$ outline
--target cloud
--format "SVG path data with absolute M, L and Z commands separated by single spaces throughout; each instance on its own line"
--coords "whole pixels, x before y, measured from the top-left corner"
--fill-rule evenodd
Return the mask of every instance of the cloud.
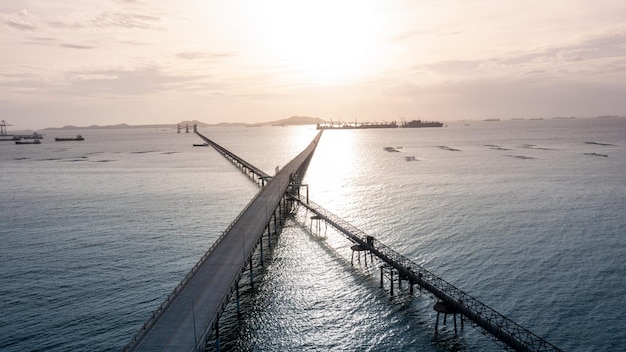
M 53 42 L 57 40 L 56 38 L 50 37 L 31 37 L 32 42 L 33 41 L 40 42 Z
M 80 49 L 94 49 L 97 47 L 91 46 L 80 45 L 72 44 L 62 44 L 59 46 L 63 48 Z
M 204 89 L 212 87 L 207 81 L 208 77 L 200 75 L 179 75 L 166 73 L 161 69 L 157 67 L 146 66 L 132 69 L 118 69 L 88 70 L 67 72 L 64 79 L 66 83 L 64 88 L 76 94 L 82 94 L 79 92 L 88 92 L 87 94 L 95 96 L 102 94 L 113 96 L 143 95 L 162 92 L 165 91 L 174 93 L 194 87 Z
M 26 10 L 21 10 L 18 14 L 6 15 L 0 17 L 0 24 L 10 30 L 25 31 L 36 31 L 40 28 L 34 23 L 35 21 L 32 16 L 30 16 Z
M 86 22 L 96 27 L 117 27 L 128 28 L 151 29 L 155 28 L 154 24 L 160 21 L 159 17 L 138 14 L 115 12 L 102 12 L 89 22 Z
M 31 94 L 44 91 L 47 98 L 52 98 L 56 97 L 103 96 L 111 97 L 116 96 L 135 96 L 160 93 L 161 92 L 175 92 L 183 90 L 190 86 L 200 89 L 215 88 L 208 80 L 209 77 L 198 75 L 180 75 L 164 73 L 162 69 L 155 67 L 139 67 L 132 69 L 105 69 L 70 71 L 50 76 L 43 76 L 34 73 L 17 75 L 1 74 L 0 89 L 14 96 L 24 93 Z M 81 46 L 76 49 L 83 49 Z
M 0 15 L 0 30 L 3 26 L 6 30 L 13 31 L 22 31 L 24 32 L 45 30 L 47 28 L 65 28 L 76 29 L 99 28 L 148 29 L 159 29 L 158 24 L 163 20 L 159 17 L 138 13 L 115 11 L 103 11 L 95 13 L 85 12 L 77 12 L 60 14 L 54 18 L 41 18 L 30 15 L 25 9 L 16 14 Z
M 178 53 L 177 52 L 176 57 L 187 60 L 210 59 L 217 59 L 233 57 L 234 55 L 233 54 L 225 53 L 220 53 L 198 52 L 181 52 L 183 53 Z
M 48 37 L 33 37 L 28 40 L 29 41 L 24 41 L 23 44 L 31 45 L 50 46 L 54 45 L 58 40 L 56 38 Z
M 150 45 L 150 44 L 146 42 L 135 41 L 123 40 L 125 41 L 120 41 L 121 44 L 129 45 L 134 46 L 146 46 Z
M 447 80 L 460 81 L 471 79 L 495 79 L 520 80 L 532 75 L 534 79 L 553 79 L 567 77 L 569 81 L 574 78 L 581 80 L 593 80 L 601 76 L 609 81 L 616 79 L 610 76 L 624 69 L 626 65 L 626 32 L 617 32 L 589 38 L 567 45 L 557 45 L 536 50 L 531 49 L 521 52 L 512 52 L 508 55 L 470 60 L 444 60 L 423 64 L 412 65 L 412 76 L 420 79 L 426 83 L 436 81 L 442 82 Z
M 407 31 L 401 33 L 394 36 L 389 39 L 390 42 L 403 42 L 411 39 L 417 36 L 430 34 L 426 31 Z
M 433 63 L 424 65 L 417 65 L 412 68 L 418 70 L 423 70 L 434 71 L 439 73 L 454 74 L 465 74 L 472 71 L 479 69 L 483 61 L 477 60 L 444 60 L 437 62 Z
M 29 41 L 25 41 L 24 44 L 32 45 L 49 46 L 54 46 L 62 48 L 77 49 L 96 49 L 97 47 L 89 45 L 82 45 L 78 44 L 64 43 L 58 44 L 59 40 L 55 38 L 49 37 L 32 37 Z
M 81 13 L 69 13 L 54 19 L 49 19 L 45 22 L 48 27 L 62 29 L 66 28 L 71 29 L 106 28 L 141 29 L 159 29 L 157 24 L 161 22 L 161 18 L 159 17 L 136 13 L 118 12 L 104 11 L 93 14 L 85 12 Z

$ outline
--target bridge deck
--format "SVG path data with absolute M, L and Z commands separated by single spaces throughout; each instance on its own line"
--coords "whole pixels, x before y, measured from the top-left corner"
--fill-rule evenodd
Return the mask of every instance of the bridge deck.
M 272 177 L 266 173 L 250 163 L 246 161 L 232 152 L 225 148 L 208 138 L 196 131 L 194 132 L 207 143 L 211 146 L 221 154 L 228 159 L 238 164 L 242 167 L 245 168 L 258 177 L 258 178 L 263 180 L 262 182 L 264 185 L 264 181 Z
M 202 346 L 212 326 L 217 320 L 253 251 L 272 215 L 287 190 L 292 178 L 310 159 L 321 136 L 320 132 L 307 148 L 289 163 L 273 178 L 259 192 L 238 217 L 201 259 L 166 300 L 154 313 L 124 350 L 131 351 L 193 351 L 198 346 Z

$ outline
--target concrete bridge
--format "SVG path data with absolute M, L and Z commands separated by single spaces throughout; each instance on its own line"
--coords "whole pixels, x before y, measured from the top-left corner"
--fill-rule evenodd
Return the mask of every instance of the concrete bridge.
M 288 212 L 288 193 L 292 190 L 291 185 L 301 179 L 321 137 L 321 131 L 304 151 L 286 165 L 278 174 L 271 178 L 234 221 L 203 256 L 181 282 L 143 325 L 123 351 L 199 351 L 203 349 L 209 337 L 214 330 L 219 335 L 219 317 L 234 292 L 238 296 L 238 282 L 247 266 L 252 266 L 252 256 L 258 246 L 263 250 L 263 237 L 271 222 L 281 218 Z M 248 171 L 253 168 L 232 153 L 227 153 Z M 209 138 L 200 135 L 206 142 Z

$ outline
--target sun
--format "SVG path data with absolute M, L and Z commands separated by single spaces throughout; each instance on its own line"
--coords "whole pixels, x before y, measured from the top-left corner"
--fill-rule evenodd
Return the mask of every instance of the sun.
M 272 64 L 280 69 L 281 73 L 313 84 L 330 84 L 341 83 L 370 76 L 375 71 L 380 51 L 378 47 L 382 39 L 381 24 L 381 16 L 374 2 L 364 1 L 333 1 L 323 0 L 306 3 L 295 1 L 281 1 L 276 0 L 259 2 L 254 11 L 253 22 L 249 24 L 254 36 L 257 52 Z

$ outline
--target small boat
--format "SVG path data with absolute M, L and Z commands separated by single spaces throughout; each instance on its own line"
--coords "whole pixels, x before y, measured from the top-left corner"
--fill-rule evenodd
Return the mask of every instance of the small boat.
M 20 140 L 21 138 L 17 136 L 11 135 L 0 135 L 0 141 L 13 141 Z
M 400 151 L 396 148 L 392 147 L 387 146 L 389 147 L 386 147 L 382 148 L 386 151 L 391 152 L 398 152 Z
M 83 138 L 80 134 L 73 138 L 55 138 L 55 141 L 82 141 L 84 140 L 84 136 Z
M 38 139 L 29 140 L 25 139 L 15 140 L 15 144 L 41 144 L 41 141 Z
M 208 143 L 205 143 L 201 144 L 193 144 L 194 147 L 208 147 L 209 145 Z

